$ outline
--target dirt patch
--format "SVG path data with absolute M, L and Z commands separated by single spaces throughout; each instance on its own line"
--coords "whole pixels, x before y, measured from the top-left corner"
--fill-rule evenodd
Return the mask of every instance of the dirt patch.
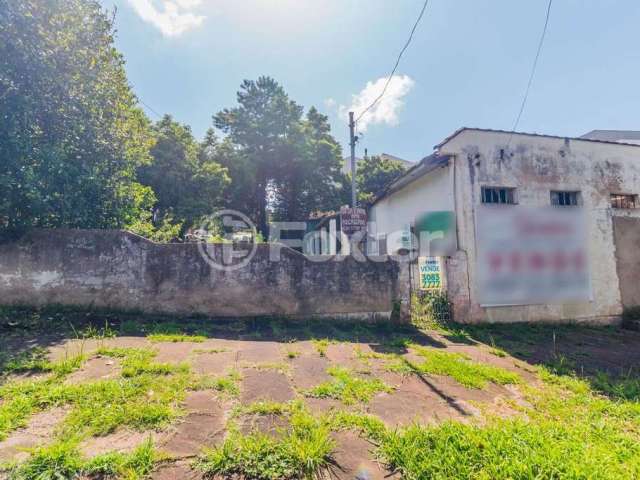
M 207 414 L 209 415 L 218 416 L 223 414 L 223 409 L 216 395 L 210 391 L 197 391 L 195 392 L 189 392 L 185 398 L 184 407 L 188 413 L 194 413 Z
M 99 356 L 91 359 L 84 363 L 81 369 L 74 372 L 65 379 L 65 384 L 78 384 L 84 382 L 115 378 L 120 375 L 120 366 L 118 360 L 113 358 Z
M 283 374 L 275 371 L 246 369 L 243 375 L 243 379 L 241 391 L 241 401 L 246 404 L 262 400 L 263 401 L 286 402 L 294 398 L 295 394 L 288 378 Z
M 10 434 L 8 438 L 0 442 L 0 462 L 20 461 L 25 459 L 30 455 L 25 450 L 31 448 L 45 445 L 53 439 L 55 431 L 58 426 L 64 419 L 68 412 L 67 408 L 58 407 L 32 415 L 26 427 L 18 430 Z
M 154 480 L 200 480 L 204 478 L 201 473 L 190 468 L 189 464 L 176 463 L 161 466 L 152 474 L 151 479 Z
M 332 363 L 344 367 L 354 369 L 362 368 L 362 363 L 355 358 L 354 344 L 349 343 L 340 343 L 336 344 L 331 344 L 327 347 L 326 356 Z
M 339 400 L 327 398 L 306 398 L 304 401 L 305 405 L 309 408 L 310 411 L 316 414 L 322 414 L 327 413 L 333 410 L 346 410 L 357 409 L 357 406 L 349 407 L 345 406 Z
M 352 479 L 367 480 L 382 480 L 390 478 L 399 478 L 399 476 L 394 476 L 374 459 L 373 451 L 375 447 L 371 443 L 352 432 L 347 431 L 334 434 L 337 445 L 334 455 L 334 459 L 337 465 L 332 470 L 332 477 L 342 480 Z
M 153 343 L 153 347 L 157 352 L 157 354 L 153 361 L 160 363 L 168 363 L 177 364 L 188 360 L 193 351 L 198 348 L 200 344 L 188 342 L 159 342 Z
M 204 446 L 212 447 L 217 444 L 224 436 L 224 430 L 225 424 L 223 414 L 217 416 L 213 415 L 196 413 L 190 413 L 179 424 L 174 427 L 172 432 L 165 441 L 161 443 L 161 449 L 166 452 L 172 457 L 177 458 L 193 457 L 199 454 Z
M 176 425 L 162 443 L 162 448 L 173 457 L 179 458 L 190 457 L 199 454 L 203 446 L 213 446 L 223 438 L 226 420 L 224 407 L 211 391 L 200 391 L 198 392 L 189 392 L 185 400 L 184 406 L 188 414 L 180 423 Z
M 213 375 L 221 375 L 236 367 L 237 363 L 237 354 L 233 351 L 223 351 L 225 352 L 211 353 L 194 353 L 191 362 L 193 371 L 200 374 Z
M 292 379 L 293 383 L 297 388 L 306 389 L 311 388 L 323 382 L 330 380 L 331 378 L 326 372 L 329 363 L 326 358 L 318 356 L 310 356 L 304 355 L 291 360 L 293 368 Z
M 161 442 L 166 434 L 153 431 L 142 432 L 125 429 L 121 429 L 108 435 L 100 437 L 92 437 L 81 444 L 81 453 L 88 458 L 90 458 L 110 452 L 119 452 L 126 453 L 132 451 L 141 444 L 150 438 L 156 446 Z
M 410 424 L 415 421 L 419 423 L 434 423 L 451 419 L 461 419 L 474 413 L 466 404 L 462 404 L 457 397 L 451 397 L 417 375 L 412 375 L 404 378 L 393 393 L 384 393 L 377 396 L 370 403 L 369 412 L 377 416 L 391 427 Z
M 274 363 L 284 361 L 285 355 L 281 347 L 282 345 L 276 342 L 244 341 L 242 344 L 239 354 L 240 361 L 244 363 Z

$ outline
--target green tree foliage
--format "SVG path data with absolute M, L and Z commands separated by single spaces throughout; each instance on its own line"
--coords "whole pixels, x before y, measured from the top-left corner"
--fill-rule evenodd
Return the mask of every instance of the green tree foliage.
M 209 131 L 201 145 L 194 139 L 190 127 L 174 121 L 170 115 L 166 115 L 152 127 L 157 141 L 151 150 L 152 158 L 151 163 L 141 166 L 138 172 L 138 179 L 145 185 L 150 186 L 158 200 L 152 205 L 156 226 L 179 225 L 184 229 L 194 226 L 203 216 L 213 213 L 221 204 L 224 190 L 229 181 L 226 169 L 216 161 L 218 142 L 213 132 Z
M 356 174 L 356 180 L 358 191 L 358 200 L 361 204 L 371 202 L 379 194 L 391 183 L 405 172 L 405 167 L 399 162 L 385 157 L 377 156 L 367 156 L 358 163 Z
M 149 153 L 153 140 L 146 117 L 136 106 L 136 99 L 127 83 L 123 59 L 113 46 L 113 20 L 107 17 L 96 0 L 43 1 L 39 0 L 0 0 L 0 226 L 85 227 L 108 228 L 121 227 L 138 217 L 149 193 L 135 183 L 136 169 L 150 160 Z
M 304 220 L 312 210 L 340 204 L 335 192 L 339 187 L 340 147 L 330 134 L 327 118 L 311 108 L 305 117 L 302 107 L 288 97 L 283 88 L 274 80 L 268 77 L 261 77 L 256 81 L 244 80 L 237 95 L 238 106 L 223 110 L 214 116 L 214 125 L 227 135 L 220 150 L 223 164 L 229 168 L 232 180 L 230 202 L 235 208 L 244 207 L 244 212 L 254 219 L 260 232 L 266 235 L 270 209 L 274 218 L 284 220 Z

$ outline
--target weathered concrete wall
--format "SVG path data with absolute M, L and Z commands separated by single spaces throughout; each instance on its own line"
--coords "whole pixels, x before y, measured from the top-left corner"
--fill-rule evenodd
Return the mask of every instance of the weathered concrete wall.
M 640 306 L 640 218 L 620 217 L 614 217 L 613 221 L 615 244 L 616 248 L 615 252 L 622 304 L 624 308 Z
M 269 245 L 259 245 L 256 254 L 247 266 L 233 271 L 223 271 L 212 268 L 201 256 L 196 244 L 157 244 L 127 232 L 91 230 L 33 230 L 18 237 L 0 241 L 0 304 L 46 305 L 57 304 L 184 314 L 204 314 L 210 316 L 256 316 L 265 315 L 351 317 L 366 318 L 389 317 L 395 301 L 408 302 L 408 273 L 406 265 L 387 258 L 377 258 L 360 263 L 351 257 L 344 257 L 339 261 L 319 262 L 282 246 L 280 261 L 269 261 Z
M 618 321 L 622 307 L 613 234 L 612 218 L 617 216 L 640 217 L 639 210 L 619 210 L 611 208 L 610 193 L 640 194 L 640 147 L 555 138 L 494 132 L 466 130 L 441 147 L 440 153 L 454 155 L 456 212 L 457 216 L 459 247 L 464 253 L 448 261 L 448 267 L 459 273 L 449 276 L 449 288 L 454 305 L 454 315 L 459 321 L 478 322 L 556 321 L 580 321 L 592 323 L 613 323 Z M 591 301 L 574 304 L 554 305 L 534 305 L 507 307 L 481 307 L 478 301 L 475 237 L 475 209 L 481 203 L 481 186 L 516 187 L 519 206 L 550 206 L 550 190 L 580 191 L 588 217 L 590 264 L 593 297 Z M 637 249 L 631 254 L 636 259 L 640 254 Z M 468 272 L 468 277 L 461 273 Z

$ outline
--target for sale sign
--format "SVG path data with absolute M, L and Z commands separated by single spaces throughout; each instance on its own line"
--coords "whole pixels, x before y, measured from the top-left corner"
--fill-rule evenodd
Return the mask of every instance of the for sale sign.
M 361 231 L 366 231 L 367 227 L 367 214 L 365 209 L 359 208 L 342 207 L 340 211 L 341 231 L 348 236 L 350 236 Z
M 418 260 L 420 289 L 427 291 L 441 291 L 443 286 L 442 277 L 442 271 L 440 259 L 437 257 L 419 257 Z
M 476 214 L 476 230 L 479 302 L 484 306 L 569 303 L 591 300 L 591 293 L 588 260 L 586 219 L 583 209 L 578 207 L 480 206 Z

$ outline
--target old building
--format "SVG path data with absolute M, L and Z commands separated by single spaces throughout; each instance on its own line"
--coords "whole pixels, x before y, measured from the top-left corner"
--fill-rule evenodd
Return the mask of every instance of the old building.
M 640 149 L 638 132 L 594 131 L 579 139 L 482 129 L 462 128 L 437 145 L 434 152 L 410 169 L 377 198 L 369 212 L 372 253 L 397 251 L 406 239 L 408 228 L 416 234 L 418 218 L 429 212 L 450 212 L 455 221 L 453 240 L 447 251 L 436 251 L 442 265 L 445 287 L 453 304 L 455 319 L 462 322 L 583 321 L 595 323 L 612 323 L 618 321 L 625 307 L 640 305 L 640 220 Z

